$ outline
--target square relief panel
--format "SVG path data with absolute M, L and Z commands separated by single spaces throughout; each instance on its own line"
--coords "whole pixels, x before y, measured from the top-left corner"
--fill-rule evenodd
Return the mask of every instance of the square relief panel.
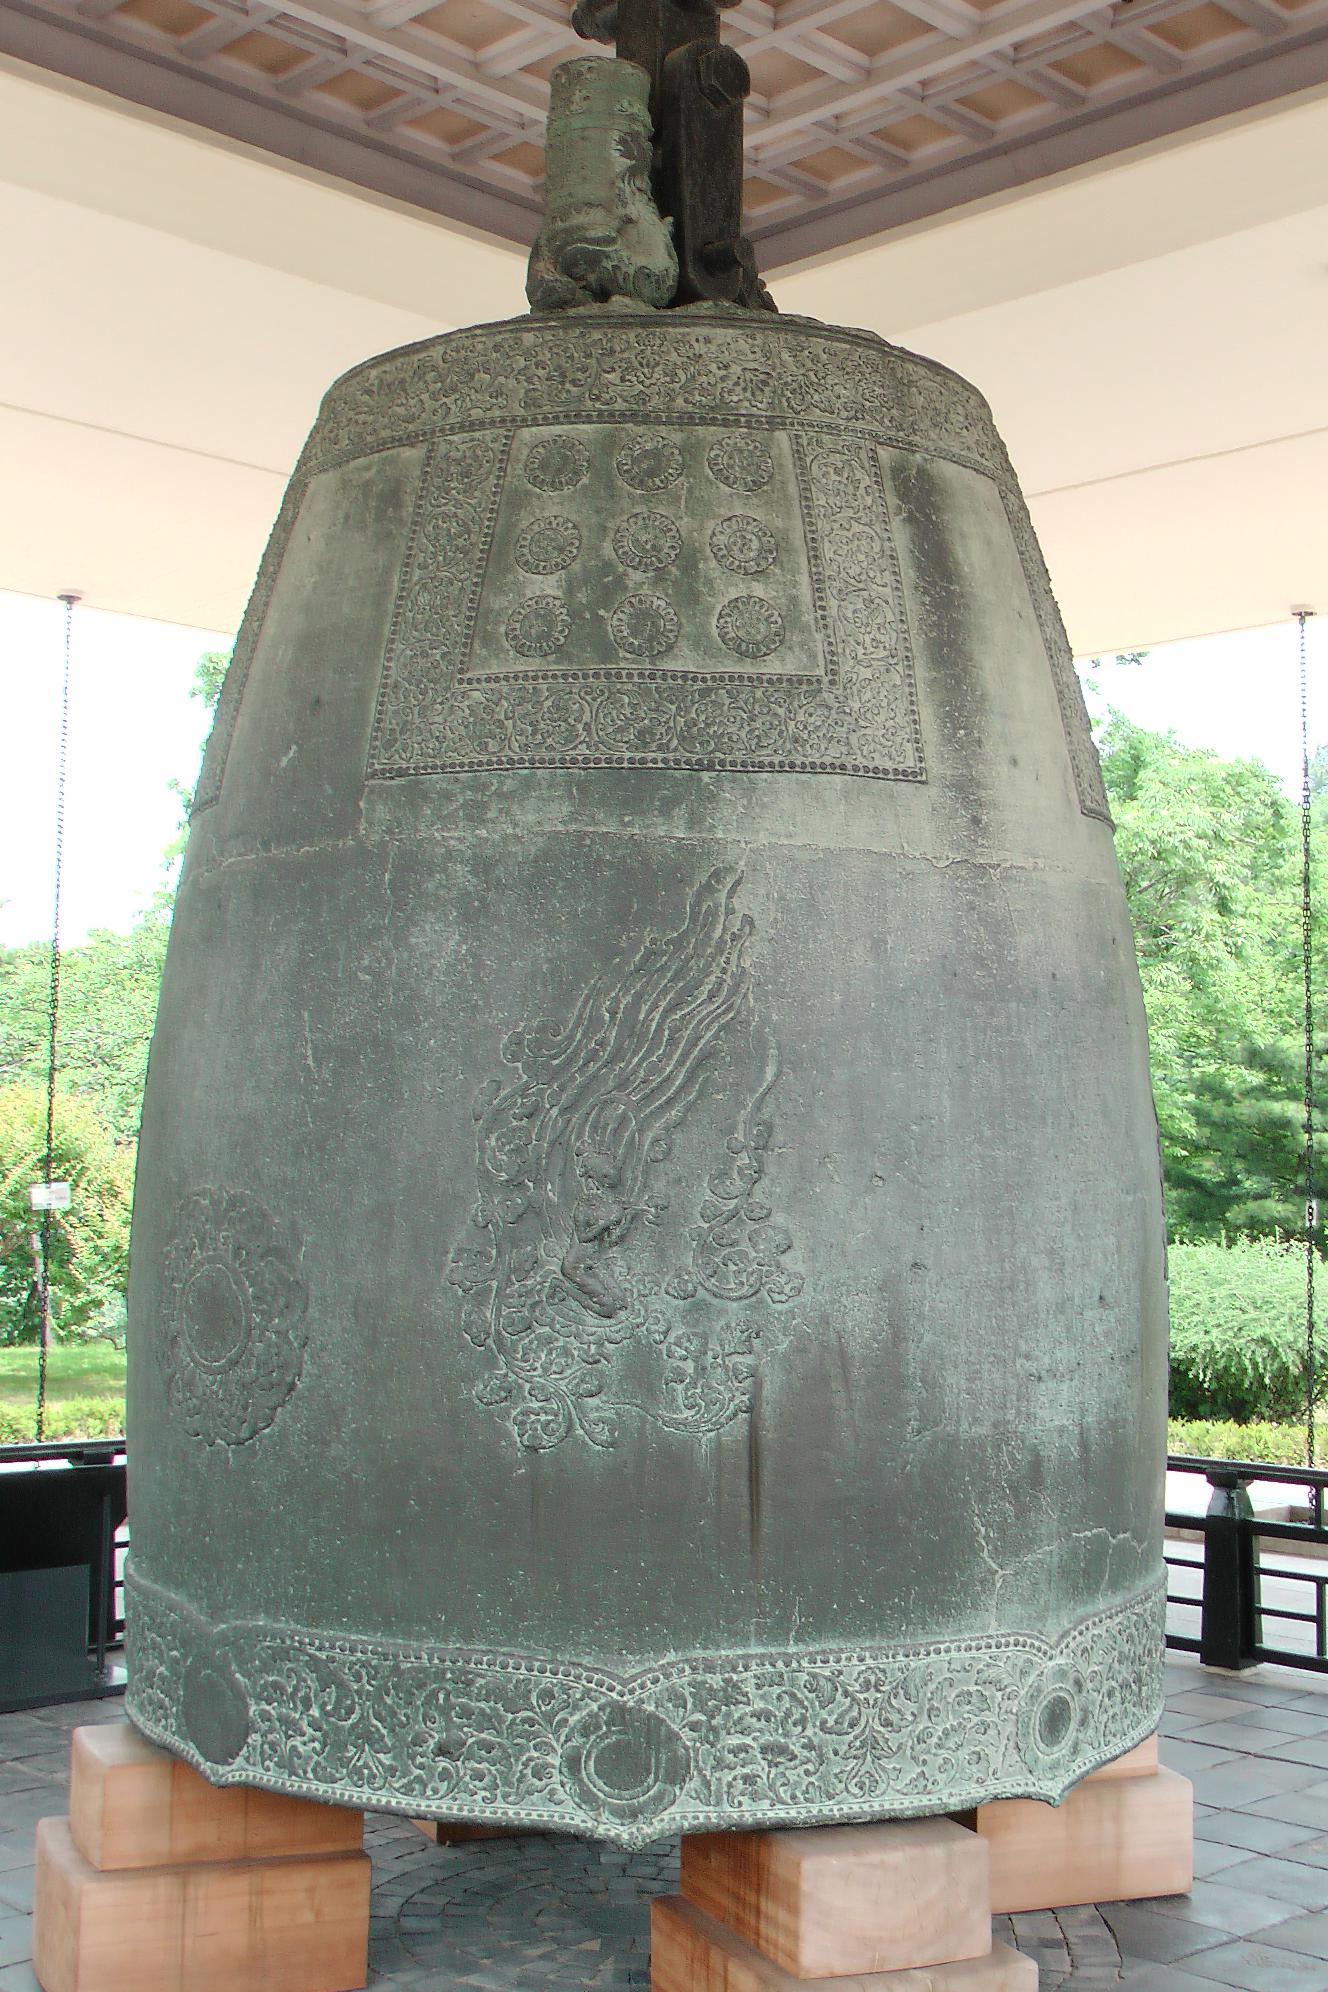
M 821 771 L 925 780 L 912 665 L 898 568 L 877 447 L 862 438 L 674 418 L 666 424 L 604 420 L 530 426 L 436 439 L 427 454 L 386 655 L 368 771 L 370 778 L 479 768 L 559 765 Z

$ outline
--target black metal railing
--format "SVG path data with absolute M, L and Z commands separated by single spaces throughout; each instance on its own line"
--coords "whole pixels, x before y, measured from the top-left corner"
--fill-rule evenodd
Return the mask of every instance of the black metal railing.
M 1171 1456 L 1168 1469 L 1201 1479 L 1210 1491 L 1206 1513 L 1167 1510 L 1168 1645 L 1197 1653 L 1205 1665 L 1240 1671 L 1265 1661 L 1328 1673 L 1328 1530 L 1324 1524 L 1328 1470 Z M 1302 1490 L 1302 1500 L 1287 1505 L 1303 1510 L 1303 1516 L 1284 1520 L 1256 1513 L 1248 1489 L 1256 1482 Z M 1172 1622 L 1193 1614 L 1197 1630 L 1172 1629 Z M 1176 1543 L 1176 1531 L 1195 1539 L 1196 1554 L 1185 1554 L 1188 1542 Z
M 0 1445 L 0 1622 L 0 1710 L 117 1691 L 120 1681 L 112 1660 L 124 1638 L 123 1568 L 128 1544 L 126 1455 L 123 1438 Z

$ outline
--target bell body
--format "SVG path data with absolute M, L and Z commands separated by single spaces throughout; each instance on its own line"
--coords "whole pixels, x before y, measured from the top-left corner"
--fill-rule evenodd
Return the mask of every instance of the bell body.
M 360 367 L 331 390 L 284 502 L 233 661 L 202 773 L 152 1050 L 135 1214 L 131 1300 L 131 1717 L 214 1779 L 422 1815 L 557 1826 L 637 1844 L 679 1827 L 888 1818 L 1064 1789 L 1154 1727 L 1160 1701 L 1165 1272 L 1157 1148 L 1138 979 L 1101 781 L 1065 640 L 1019 492 L 981 397 L 946 371 L 859 333 L 705 307 L 659 314 L 609 307 L 453 333 Z

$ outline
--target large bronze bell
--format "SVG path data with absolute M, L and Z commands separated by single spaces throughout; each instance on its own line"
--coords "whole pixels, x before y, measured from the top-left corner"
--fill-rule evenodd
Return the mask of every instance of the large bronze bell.
M 421 1815 L 559 1826 L 635 1844 L 676 1828 L 887 1818 L 1066 1788 L 1154 1728 L 1160 1699 L 1165 1280 L 1158 1160 L 1140 992 L 1104 793 L 1069 652 L 1022 498 L 981 396 L 946 370 L 866 335 L 706 302 L 668 311 L 611 302 L 441 336 L 359 367 L 331 389 L 284 501 L 237 648 L 201 777 L 152 1052 L 135 1217 L 131 1303 L 131 1717 L 214 1779 Z

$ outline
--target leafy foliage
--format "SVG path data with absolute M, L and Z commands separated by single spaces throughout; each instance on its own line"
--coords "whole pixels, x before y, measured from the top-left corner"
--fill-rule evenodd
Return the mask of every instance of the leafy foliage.
M 122 1436 L 124 1429 L 124 1400 L 122 1395 L 68 1399 L 49 1405 L 44 1422 L 44 1437 L 49 1440 Z M 22 1443 L 35 1437 L 35 1408 L 21 1408 L 0 1402 L 0 1444 Z
M 117 1144 L 95 1107 L 85 1099 L 57 1094 L 54 1125 L 53 1178 L 72 1184 L 71 1208 L 51 1215 L 50 1271 L 52 1326 L 58 1335 L 116 1331 L 122 1328 L 132 1189 L 133 1155 L 128 1147 Z M 45 1158 L 45 1093 L 22 1083 L 0 1089 L 0 1343 L 36 1340 L 40 1331 L 40 1288 L 33 1246 L 41 1220 L 30 1210 L 29 1189 L 42 1178 Z
M 60 1089 L 94 1104 L 112 1138 L 131 1142 L 137 1134 L 147 1060 L 169 927 L 164 915 L 148 915 L 126 933 L 95 931 L 84 945 L 64 952 L 61 964 L 62 991 L 59 1048 Z M 45 1091 L 47 1059 L 49 948 L 43 943 L 0 952 L 0 1085 L 24 1084 Z
M 196 664 L 190 695 L 206 704 L 210 710 L 215 710 L 232 657 L 232 649 L 202 652 Z
M 1223 1244 L 1208 1242 L 1174 1246 L 1170 1255 L 1172 1341 L 1171 1409 L 1175 1416 L 1240 1421 L 1293 1419 L 1305 1404 L 1305 1272 L 1303 1251 L 1262 1240 Z
M 1306 1431 L 1303 1423 L 1287 1423 L 1179 1420 L 1170 1421 L 1168 1429 L 1168 1450 L 1172 1453 L 1212 1459 L 1251 1461 L 1292 1466 L 1304 1465 L 1306 1457 Z
M 72 1208 L 52 1214 L 51 1325 L 56 1336 L 122 1333 L 135 1150 L 146 1066 L 168 929 L 165 917 L 154 914 L 123 935 L 102 931 L 63 956 L 59 1081 L 56 1105 L 54 1175 L 73 1184 Z M 40 1292 L 32 1250 L 33 1219 L 28 1200 L 29 1186 L 41 1178 L 44 1164 L 49 954 L 44 945 L 0 951 L 0 1345 L 37 1339 L 40 1326 Z
M 1304 1231 L 1301 973 L 1301 827 L 1298 813 L 1272 774 L 1257 761 L 1222 758 L 1112 715 L 1099 741 L 1147 1007 L 1171 1237 L 1172 1411 L 1179 1417 L 1224 1421 L 1193 1442 L 1210 1456 L 1304 1459 L 1304 1435 L 1295 1421 L 1306 1399 L 1304 1250 L 1286 1242 Z M 1320 748 L 1312 764 L 1312 883 L 1317 907 L 1325 903 L 1324 812 L 1328 805 L 1328 752 Z M 1317 986 L 1325 987 L 1324 925 L 1317 911 L 1312 935 Z
M 1256 761 L 1228 760 L 1138 727 L 1114 713 L 1101 736 L 1103 770 L 1117 825 L 1117 846 L 1135 933 L 1150 1029 L 1154 1085 L 1173 1238 L 1273 1236 L 1303 1227 L 1302 1070 L 1300 999 L 1300 831 L 1298 815 L 1271 773 Z M 1314 880 L 1320 902 L 1325 890 L 1322 823 L 1315 817 Z M 1328 971 L 1320 920 L 1314 935 L 1317 973 Z
M 184 821 L 164 859 L 167 881 L 154 908 L 124 933 L 96 930 L 83 945 L 63 951 L 54 1175 L 73 1184 L 72 1209 L 52 1216 L 51 1288 L 53 1332 L 60 1338 L 122 1332 L 131 1196 L 146 1065 L 167 941 L 175 868 L 186 838 Z M 43 1173 L 50 958 L 46 943 L 0 950 L 0 1346 L 36 1340 L 40 1322 L 40 1291 L 33 1253 L 29 1187 Z M 229 651 L 203 653 L 195 668 L 192 695 L 214 708 L 230 659 Z M 176 784 L 187 815 L 189 791 Z M 64 1427 L 53 1421 L 48 1428 L 57 1437 Z

